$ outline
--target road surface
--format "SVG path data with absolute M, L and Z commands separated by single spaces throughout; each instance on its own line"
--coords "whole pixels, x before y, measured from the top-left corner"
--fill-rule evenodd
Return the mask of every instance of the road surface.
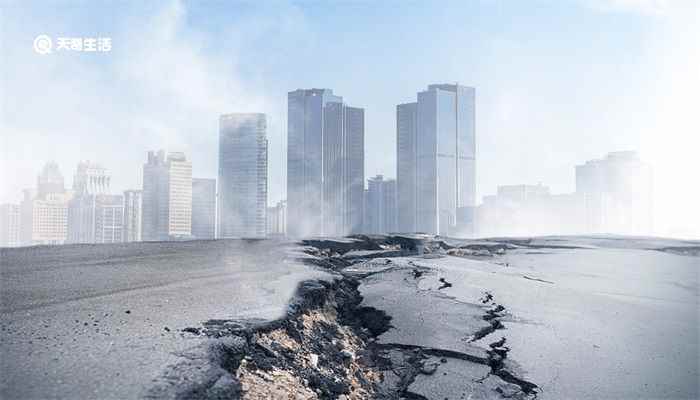
M 109 399 L 135 398 L 143 395 L 166 366 L 179 361 L 178 353 L 197 344 L 202 339 L 180 332 L 184 327 L 197 326 L 209 319 L 238 317 L 271 319 L 282 315 L 299 281 L 323 277 L 323 273 L 294 262 L 294 245 L 271 241 L 223 241 L 208 241 L 106 245 L 76 245 L 11 249 L 1 249 L 0 324 L 0 399 L 94 398 Z

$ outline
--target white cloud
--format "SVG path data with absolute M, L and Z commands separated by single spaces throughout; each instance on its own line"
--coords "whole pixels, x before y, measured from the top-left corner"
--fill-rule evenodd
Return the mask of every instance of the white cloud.
M 31 41 L 38 33 L 61 34 L 68 33 L 90 35 L 71 23 L 68 18 L 45 21 L 32 10 L 10 9 L 2 15 L 4 27 L 2 44 L 6 51 L 2 59 L 3 116 L 2 121 L 2 179 L 0 202 L 17 201 L 23 188 L 33 186 L 36 175 L 45 161 L 57 160 L 68 183 L 79 160 L 88 159 L 99 162 L 108 168 L 113 176 L 113 190 L 133 188 L 138 182 L 137 176 L 148 150 L 161 148 L 186 152 L 193 162 L 195 176 L 215 177 L 217 172 L 218 118 L 220 114 L 234 112 L 267 112 L 272 119 L 283 115 L 284 96 L 261 84 L 265 81 L 255 73 L 242 74 L 240 67 L 250 55 L 244 52 L 255 51 L 254 58 L 270 52 L 262 43 L 270 35 L 284 34 L 288 40 L 293 40 L 297 29 L 304 30 L 303 16 L 293 7 L 280 4 L 277 8 L 252 13 L 227 31 L 224 38 L 214 38 L 188 24 L 188 8 L 180 0 L 165 3 L 151 16 L 130 15 L 118 21 L 114 32 L 106 32 L 114 39 L 111 53 L 90 55 L 71 53 L 42 56 L 31 52 Z M 278 147 L 282 145 L 283 122 L 274 120 L 270 122 L 271 154 L 279 154 Z M 271 174 L 271 201 L 281 198 L 281 175 Z M 279 172 L 283 159 L 270 159 L 270 169 Z

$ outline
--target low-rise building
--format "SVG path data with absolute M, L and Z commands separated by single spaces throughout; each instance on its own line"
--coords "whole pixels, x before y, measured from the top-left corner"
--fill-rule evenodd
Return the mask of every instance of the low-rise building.
M 286 201 L 279 201 L 276 205 L 272 207 L 268 207 L 267 212 L 267 233 L 268 237 L 286 237 L 286 222 L 287 208 Z
M 0 247 L 16 247 L 20 245 L 20 207 L 16 204 L 2 204 L 0 207 Z
M 374 234 L 380 234 L 393 232 L 397 232 L 398 228 L 398 212 L 396 180 L 392 179 L 385 180 L 383 175 L 378 175 L 368 180 L 368 188 L 365 192 L 365 227 L 364 232 Z
M 67 238 L 68 214 L 68 204 L 72 197 L 72 192 L 65 189 L 63 177 L 56 162 L 49 162 L 43 167 L 42 171 L 38 177 L 36 190 L 27 188 L 24 192 L 24 197 L 20 205 L 20 241 L 22 245 L 64 244 Z

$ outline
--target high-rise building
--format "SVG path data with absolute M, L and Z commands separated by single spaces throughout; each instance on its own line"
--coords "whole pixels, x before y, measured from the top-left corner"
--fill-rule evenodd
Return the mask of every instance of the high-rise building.
M 417 93 L 417 102 L 397 106 L 397 171 L 400 230 L 413 230 L 432 234 L 466 236 L 473 235 L 473 212 L 475 204 L 475 89 L 454 84 L 433 84 L 425 91 Z
M 363 223 L 364 153 L 364 109 L 351 107 L 343 103 L 342 97 L 333 95 L 331 89 L 300 89 L 288 93 L 288 152 L 287 163 L 288 236 L 295 237 L 318 235 L 335 236 L 361 232 Z
M 255 238 L 264 237 L 266 233 L 267 191 L 267 168 L 268 144 L 266 136 L 267 125 L 265 113 L 234 113 L 220 116 L 219 145 L 219 174 L 218 178 L 219 190 L 219 238 Z
M 142 241 L 158 241 L 191 238 L 192 200 L 192 164 L 186 158 L 184 153 L 172 152 L 167 155 L 162 150 L 157 153 L 151 150 L 148 154 L 148 159 L 143 168 L 142 223 Z
M 142 224 L 142 190 L 125 190 L 124 195 L 123 242 L 141 242 Z
M 67 226 L 68 204 L 72 196 L 72 192 L 66 191 L 64 185 L 64 180 L 56 163 L 50 161 L 43 168 L 37 180 L 37 190 L 28 189 L 24 191 L 24 198 L 20 205 L 20 240 L 22 245 L 59 244 L 65 243 L 67 236 Z
M 102 195 L 95 195 L 95 243 L 115 243 L 123 241 L 123 229 L 124 201 L 122 195 L 116 195 L 104 194 Z
M 322 234 L 329 236 L 341 236 L 351 233 L 358 233 L 362 231 L 364 179 L 364 110 L 360 108 L 349 107 L 342 103 L 328 102 L 324 108 L 323 151 L 323 190 L 322 213 L 323 217 Z
M 365 203 L 367 219 L 366 220 L 365 232 L 373 234 L 382 234 L 386 233 L 397 232 L 398 228 L 397 199 L 397 190 L 396 181 L 392 179 L 385 180 L 381 174 L 375 177 L 368 179 L 368 186 Z
M 20 245 L 20 207 L 16 204 L 2 204 L 0 207 L 0 247 L 16 247 Z
M 68 220 L 67 243 L 113 243 L 122 241 L 123 215 L 124 210 L 123 197 L 119 195 L 109 195 L 110 178 L 106 169 L 97 164 L 87 161 L 79 162 L 73 182 L 74 196 L 69 203 L 68 210 Z
M 583 198 L 585 210 L 586 231 L 592 233 L 646 234 L 650 234 L 652 230 L 652 171 L 649 165 L 641 161 L 635 151 L 611 152 L 603 159 L 587 161 L 584 165 L 576 166 L 576 193 Z
M 192 183 L 192 235 L 197 239 L 214 239 L 216 230 L 216 179 L 193 178 Z
M 107 194 L 109 191 L 110 182 L 111 178 L 107 172 L 107 170 L 98 164 L 87 161 L 83 161 L 78 164 L 74 177 L 73 184 L 74 195 L 76 196 L 92 194 Z
M 48 245 L 65 244 L 67 237 L 67 224 L 68 206 L 71 196 L 69 192 L 59 193 L 45 193 L 44 196 L 36 196 L 32 190 L 25 190 L 25 197 L 21 204 L 21 221 L 20 225 L 21 233 L 21 241 L 23 245 Z
M 123 241 L 124 205 L 123 195 L 97 194 L 87 194 L 74 197 L 70 200 L 68 210 L 68 224 L 67 243 L 114 243 Z
M 46 163 L 37 179 L 37 191 L 36 196 L 43 199 L 47 194 L 66 193 L 65 184 L 63 175 L 61 173 L 57 163 L 53 161 Z
M 417 116 L 417 103 L 398 104 L 396 113 L 397 129 L 397 190 L 398 206 L 398 228 L 399 232 L 416 232 L 416 193 L 417 187 L 416 178 L 417 174 L 416 170 L 417 166 L 416 146 Z
M 288 93 L 288 122 L 287 167 L 288 237 L 302 237 L 321 234 L 323 229 L 322 207 L 323 203 L 323 145 L 324 113 L 325 105 L 330 102 L 342 103 L 342 98 L 334 95 L 330 89 L 314 89 L 306 90 L 300 89 Z
M 276 205 L 272 207 L 268 207 L 267 214 L 267 233 L 268 237 L 284 237 L 286 234 L 286 207 L 287 209 L 286 201 L 279 201 Z

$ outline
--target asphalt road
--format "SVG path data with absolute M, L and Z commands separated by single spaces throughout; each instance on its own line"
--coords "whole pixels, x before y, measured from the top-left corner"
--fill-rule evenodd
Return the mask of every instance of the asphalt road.
M 516 377 L 537 385 L 537 399 L 611 399 L 692 399 L 700 397 L 698 356 L 700 341 L 699 291 L 700 243 L 635 238 L 551 238 L 528 240 L 453 241 L 454 246 L 508 244 L 507 251 L 453 256 L 444 251 L 422 256 L 385 258 L 384 250 L 347 252 L 345 258 L 376 256 L 345 269 L 363 276 L 359 289 L 364 298 L 362 306 L 374 307 L 391 315 L 391 328 L 376 339 L 382 345 L 392 349 L 423 348 L 435 359 L 436 373 L 417 375 L 408 388 L 409 392 L 429 398 L 500 398 L 497 388 L 512 390 L 485 364 L 468 360 L 490 358 L 491 344 L 505 338 L 500 347 L 508 352 L 503 366 Z M 147 394 L 168 366 L 178 365 L 206 338 L 181 332 L 184 327 L 198 327 L 209 319 L 259 318 L 268 320 L 281 316 L 300 281 L 331 276 L 295 261 L 301 249 L 296 244 L 271 241 L 203 241 L 112 245 L 80 245 L 0 250 L 0 399 L 98 398 L 138 398 Z M 503 327 L 476 337 L 491 325 L 483 316 L 502 305 L 498 318 Z
M 699 290 L 700 258 L 697 254 L 700 243 L 650 239 L 558 238 L 538 238 L 499 254 L 465 257 L 435 256 L 392 258 L 390 265 L 382 257 L 351 269 L 375 272 L 363 280 L 360 290 L 364 298 L 363 305 L 383 310 L 392 316 L 392 328 L 378 338 L 380 343 L 437 348 L 483 358 L 490 344 L 504 338 L 508 350 L 508 368 L 521 378 L 538 385 L 537 399 L 696 399 L 700 397 L 700 339 Z M 500 397 L 493 389 L 496 381 L 484 381 L 489 368 L 446 356 L 434 374 L 417 376 L 408 389 L 412 392 L 432 399 L 481 398 Z M 504 306 L 501 328 L 476 341 L 474 335 L 486 324 L 482 317 L 492 303 Z M 486 306 L 482 300 L 487 291 L 493 298 Z M 483 241 L 464 242 L 454 241 L 457 245 L 487 243 Z
M 143 395 L 166 366 L 177 362 L 182 351 L 198 344 L 201 338 L 181 332 L 184 327 L 197 326 L 208 319 L 245 318 L 271 319 L 282 315 L 298 283 L 303 280 L 328 276 L 294 261 L 295 244 L 270 241 L 198 241 L 192 242 L 123 244 L 117 245 L 78 245 L 0 250 L 0 399 L 97 398 L 135 398 Z

